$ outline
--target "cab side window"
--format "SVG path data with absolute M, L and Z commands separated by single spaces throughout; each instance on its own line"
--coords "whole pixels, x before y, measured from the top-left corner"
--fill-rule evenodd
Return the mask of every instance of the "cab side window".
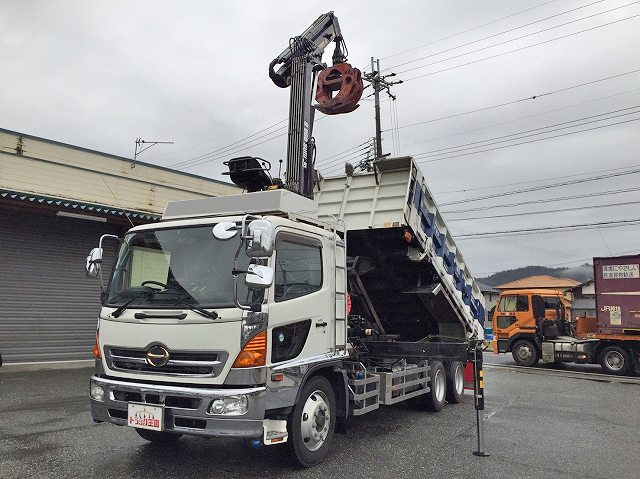
M 498 312 L 524 312 L 529 310 L 528 296 L 524 295 L 507 295 L 503 296 L 498 307 Z
M 320 290 L 322 286 L 322 250 L 320 241 L 310 238 L 281 232 L 277 239 L 276 250 L 274 298 L 277 303 L 303 296 Z
M 545 305 L 545 310 L 551 310 L 555 311 L 558 305 L 558 298 L 556 297 L 543 297 Z

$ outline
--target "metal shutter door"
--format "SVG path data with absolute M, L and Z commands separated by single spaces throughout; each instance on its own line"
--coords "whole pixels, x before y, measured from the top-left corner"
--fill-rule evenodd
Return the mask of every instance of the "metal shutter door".
M 84 270 L 85 259 L 91 249 L 97 246 L 101 235 L 107 233 L 121 235 L 122 227 L 112 224 L 27 212 L 0 209 L 0 352 L 4 362 L 30 362 L 91 359 L 100 304 L 99 280 L 86 278 Z M 116 241 L 105 242 L 105 262 L 104 266 L 105 283 L 109 276 L 117 248 Z

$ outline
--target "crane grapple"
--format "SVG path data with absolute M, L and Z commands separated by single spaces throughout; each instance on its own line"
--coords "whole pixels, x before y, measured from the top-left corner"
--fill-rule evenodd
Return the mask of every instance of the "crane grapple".
M 286 49 L 269 64 L 269 76 L 276 85 L 282 88 L 291 87 L 285 188 L 309 198 L 313 198 L 314 180 L 315 142 L 312 134 L 315 108 L 328 115 L 347 113 L 355 110 L 364 88 L 360 71 L 346 63 L 345 46 L 338 21 L 332 11 L 320 17 L 299 36 L 293 38 Z M 334 65 L 328 68 L 322 61 L 322 56 L 326 47 L 332 42 L 336 43 L 332 59 Z M 312 104 L 316 75 L 318 78 L 316 99 L 317 105 Z M 281 66 L 276 70 L 276 64 Z
M 360 70 L 343 61 L 319 73 L 315 100 L 317 101 L 316 109 L 327 115 L 331 115 L 352 112 L 360 105 L 357 104 L 361 97 L 363 90 L 363 83 Z M 334 97 L 333 93 L 337 91 L 338 92 Z

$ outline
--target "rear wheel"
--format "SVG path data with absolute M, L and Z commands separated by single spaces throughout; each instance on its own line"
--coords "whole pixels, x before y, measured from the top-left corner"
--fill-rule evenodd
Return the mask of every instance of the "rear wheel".
M 604 349 L 600 355 L 600 363 L 602 367 L 607 373 L 617 375 L 623 375 L 627 374 L 631 366 L 630 357 L 626 350 L 618 346 L 609 346 Z
M 334 391 L 328 380 L 322 376 L 317 376 L 312 378 L 307 382 L 293 411 L 288 422 L 289 426 L 289 446 L 296 461 L 304 467 L 311 467 L 323 460 L 330 446 L 334 432 L 336 418 L 335 414 L 336 408 Z
M 519 340 L 512 346 L 512 354 L 515 361 L 518 365 L 523 366 L 533 366 L 538 363 L 539 359 L 539 355 L 537 350 L 535 346 L 531 341 L 527 340 Z
M 462 362 L 456 361 L 446 363 L 446 400 L 450 403 L 457 403 L 461 402 L 464 392 L 464 366 Z
M 146 440 L 159 445 L 167 445 L 175 443 L 182 435 L 178 433 L 173 433 L 165 431 L 156 431 L 138 428 L 135 429 L 139 436 Z
M 411 398 L 407 401 L 409 406 L 414 409 L 438 412 L 442 410 L 444 406 L 446 397 L 447 383 L 445 368 L 441 362 L 432 362 L 430 372 L 430 392 Z

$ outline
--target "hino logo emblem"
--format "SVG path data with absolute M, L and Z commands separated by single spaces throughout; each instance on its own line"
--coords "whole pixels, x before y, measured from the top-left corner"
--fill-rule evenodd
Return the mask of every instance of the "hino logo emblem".
M 161 367 L 166 365 L 169 360 L 169 354 L 168 350 L 161 346 L 155 345 L 150 348 L 147 352 L 146 357 L 146 362 L 150 365 L 156 367 Z

